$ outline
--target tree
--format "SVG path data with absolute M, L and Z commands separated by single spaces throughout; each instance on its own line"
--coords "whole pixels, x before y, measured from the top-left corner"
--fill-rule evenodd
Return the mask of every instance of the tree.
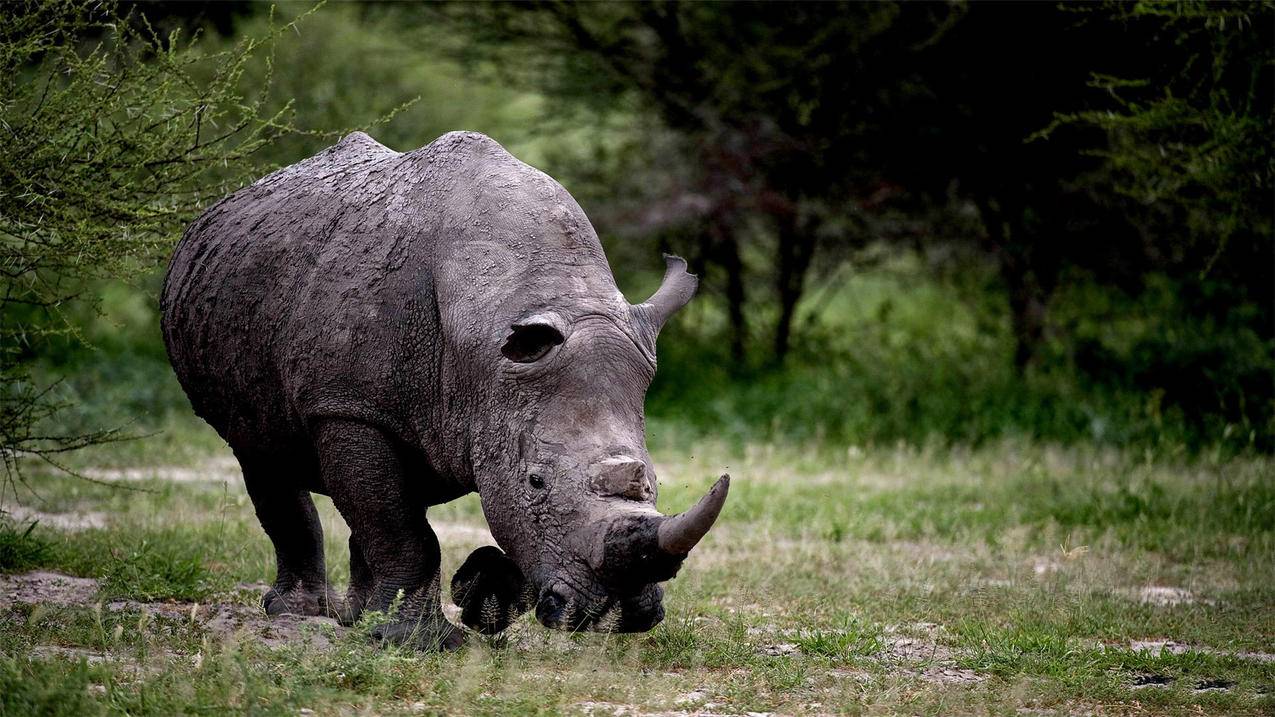
M 1274 414 L 1272 380 L 1271 174 L 1272 2 L 1048 4 L 1044 3 L 651 3 L 635 4 L 535 3 L 442 6 L 432 13 L 459 28 L 477 68 L 493 62 L 515 83 L 537 87 L 550 98 L 548 117 L 586 118 L 597 126 L 623 116 L 620 160 L 600 172 L 594 168 L 606 151 L 578 156 L 592 184 L 619 196 L 586 198 L 603 233 L 641 233 L 687 252 L 710 293 L 725 299 L 733 354 L 740 363 L 758 324 L 771 326 L 771 354 L 780 360 L 787 354 L 798 308 L 816 266 L 833 264 L 871 241 L 940 250 L 994 267 L 1013 346 L 1009 360 L 1021 376 L 1059 360 L 1107 387 L 1163 395 L 1186 415 L 1206 413 L 1258 427 Z M 1196 348 L 1162 345 L 1100 357 L 1053 317 L 1079 281 L 1136 298 L 1161 278 L 1180 288 L 1178 304 L 1164 310 L 1192 322 Z
M 1099 130 L 1106 141 L 1089 149 L 1105 164 L 1102 175 L 1090 178 L 1109 192 L 1109 202 L 1118 203 L 1144 227 L 1145 239 L 1163 251 L 1159 261 L 1191 276 L 1221 278 L 1249 295 L 1240 297 L 1265 308 L 1275 307 L 1275 282 L 1270 281 L 1275 235 L 1275 97 L 1275 1 L 1258 2 L 1140 2 L 1085 9 L 1105 13 L 1116 23 L 1143 28 L 1152 61 L 1092 73 L 1089 85 L 1109 98 L 1103 109 L 1057 113 L 1055 122 L 1037 136 L 1047 137 L 1059 129 L 1078 126 Z M 1275 337 L 1275 313 L 1267 312 L 1267 335 Z
M 554 112 L 570 112 L 572 106 L 605 111 L 619 104 L 626 112 L 654 117 L 676 137 L 677 149 L 660 157 L 665 171 L 657 197 L 646 191 L 645 230 L 660 230 L 672 224 L 699 223 L 690 251 L 692 266 L 712 285 L 720 275 L 732 329 L 732 353 L 742 361 L 750 332 L 750 316 L 773 305 L 772 354 L 780 361 L 787 355 L 796 311 L 816 251 L 841 243 L 863 243 L 865 236 L 851 232 L 856 201 L 877 192 L 880 182 L 858 162 L 864 123 L 872 123 L 873 99 L 896 75 L 873 77 L 868 67 L 885 66 L 941 29 L 954 11 L 946 6 L 901 7 L 884 4 L 675 3 L 607 4 L 544 2 L 520 4 L 462 4 L 437 8 L 444 20 L 463 26 L 468 42 L 459 49 L 475 58 L 490 58 L 489 48 L 501 47 L 502 67 L 520 83 L 533 83 L 554 99 Z M 772 300 L 746 308 L 756 278 L 768 278 Z M 767 265 L 750 270 L 748 257 L 760 249 Z
M 1275 443 L 1275 246 L 1275 1 L 1249 2 L 1114 3 L 1082 9 L 1080 16 L 1094 16 L 1147 38 L 1139 55 L 1093 72 L 1089 85 L 1107 101 L 1100 109 L 1060 113 L 1041 137 L 1078 127 L 1096 133 L 1104 140 L 1085 149 L 1102 161 L 1100 170 L 1085 177 L 1103 207 L 1119 212 L 1136 227 L 1134 257 L 1125 261 L 1172 278 L 1177 308 L 1198 330 L 1183 332 L 1180 324 L 1137 341 L 1123 372 L 1142 390 L 1163 393 L 1165 403 L 1179 405 L 1197 429 L 1220 418 L 1226 423 L 1216 431 L 1240 429 L 1251 444 L 1269 448 Z M 1109 367 L 1111 359 L 1086 351 L 1087 362 Z
M 0 361 L 0 449 L 7 481 L 19 476 L 19 458 L 32 455 L 57 466 L 60 453 L 123 436 L 117 429 L 70 435 L 47 426 L 59 409 L 48 386 L 35 385 L 30 366 L 54 338 L 74 338 L 75 328 L 66 318 L 68 306 L 94 301 L 84 290 L 95 280 L 132 278 L 164 258 L 185 224 L 206 204 L 242 184 L 254 170 L 254 153 L 291 130 L 287 107 L 266 113 L 259 97 L 247 96 L 239 83 L 247 65 L 266 50 L 281 28 L 267 37 L 245 39 L 229 50 L 205 54 L 193 36 L 157 34 L 140 11 L 122 12 L 113 4 L 76 0 L 11 4 L 0 27 L 0 283 Z

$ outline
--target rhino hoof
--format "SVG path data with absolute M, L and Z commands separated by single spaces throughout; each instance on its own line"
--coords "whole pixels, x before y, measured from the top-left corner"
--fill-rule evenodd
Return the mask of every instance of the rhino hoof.
M 363 611 L 362 607 L 354 605 L 347 599 L 346 603 L 341 606 L 336 612 L 336 619 L 339 625 L 346 627 L 351 627 L 357 623 Z
M 437 622 L 399 622 L 387 623 L 373 628 L 371 638 L 382 645 L 401 645 L 413 647 L 422 651 L 454 651 L 462 646 L 464 637 L 462 632 L 444 619 Z
M 277 586 L 271 588 L 263 598 L 263 606 L 268 616 L 275 616 L 285 614 L 308 616 L 335 616 L 340 601 L 327 586 L 315 589 L 298 584 L 289 589 L 282 590 Z

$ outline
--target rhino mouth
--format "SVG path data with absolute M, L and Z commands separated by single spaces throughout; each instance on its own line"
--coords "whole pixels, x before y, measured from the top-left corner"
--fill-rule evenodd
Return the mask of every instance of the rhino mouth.
M 622 632 L 643 632 L 663 621 L 662 590 L 657 584 L 674 576 L 691 550 L 709 530 L 717 518 L 729 489 L 730 477 L 724 474 L 692 508 L 676 516 L 652 515 L 648 513 L 621 515 L 591 524 L 576 534 L 581 556 L 579 568 L 564 570 L 548 580 L 538 594 L 535 605 L 535 616 L 546 628 L 571 631 Z
M 662 603 L 663 591 L 658 585 L 652 584 L 646 586 L 637 593 L 626 597 L 609 597 L 601 599 L 588 599 L 563 584 L 557 584 L 541 591 L 535 610 L 536 619 L 546 628 L 571 632 L 586 631 L 609 633 L 646 632 L 664 620 L 664 611 Z

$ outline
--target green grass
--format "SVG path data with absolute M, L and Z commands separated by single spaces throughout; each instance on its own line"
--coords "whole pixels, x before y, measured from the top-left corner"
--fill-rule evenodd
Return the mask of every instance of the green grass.
M 38 524 L 34 521 L 23 525 L 10 522 L 0 523 L 0 571 L 15 571 L 37 566 L 46 562 L 50 553 L 49 544 L 42 536 L 33 534 Z
M 722 471 L 736 478 L 722 520 L 667 588 L 667 621 L 641 636 L 551 635 L 526 618 L 497 640 L 473 637 L 459 654 L 440 656 L 377 648 L 358 630 L 330 636 L 329 650 L 264 645 L 269 622 L 230 632 L 184 616 L 189 609 L 257 605 L 257 584 L 273 578 L 273 555 L 220 438 L 191 414 L 159 346 L 153 304 L 135 289 L 111 289 L 86 332 L 97 348 L 46 355 L 45 374 L 71 376 L 58 390 L 69 406 L 56 428 L 69 431 L 119 425 L 150 436 L 64 457 L 69 466 L 100 481 L 127 470 L 130 480 L 113 485 L 72 479 L 30 462 L 18 495 L 39 520 L 0 520 L 0 574 L 52 570 L 96 580 L 93 594 L 71 604 L 0 607 L 0 714 L 213 714 L 382 713 L 549 714 L 595 712 L 1018 714 L 1024 709 L 1063 713 L 1263 714 L 1275 709 L 1275 664 L 1236 655 L 1275 652 L 1275 464 L 1244 437 L 1192 444 L 1172 409 L 1112 390 L 1089 391 L 1070 374 L 1036 371 L 1023 380 L 1008 373 L 1004 326 L 955 284 L 912 281 L 918 272 L 901 261 L 850 280 L 802 341 L 791 367 L 728 372 L 713 341 L 721 318 L 712 307 L 693 307 L 661 340 L 661 374 L 649 401 L 649 438 L 661 479 L 660 507 L 669 513 L 687 508 Z M 429 511 L 442 542 L 445 577 L 478 545 L 485 523 L 475 495 Z M 347 530 L 329 501 L 320 497 L 331 581 L 347 581 Z M 1133 642 L 1169 640 L 1187 647 L 1157 655 L 1131 649 Z M 100 520 L 75 531 L 49 516 L 99 515 Z M 1133 317 L 1117 338 L 1155 329 Z M 1150 589 L 1166 590 L 1180 602 L 1159 605 Z
M 328 651 L 291 643 L 271 650 L 253 630 L 228 634 L 185 616 L 190 605 L 255 605 L 258 593 L 236 586 L 272 578 L 272 553 L 238 481 L 174 482 L 172 466 L 233 478 L 222 453 L 192 462 L 181 442 L 158 444 L 128 491 L 32 470 L 23 500 L 44 513 L 104 513 L 105 526 L 73 531 L 12 525 L 0 533 L 8 573 L 44 568 L 97 579 L 98 593 L 74 606 L 16 604 L 0 611 L 0 692 L 5 714 L 297 713 L 302 707 L 322 714 L 383 713 L 550 714 L 595 710 L 816 713 L 1015 714 L 1019 709 L 1156 714 L 1262 714 L 1271 711 L 1275 664 L 1241 657 L 1239 653 L 1275 653 L 1275 562 L 1270 458 L 1130 454 L 1112 449 L 999 443 L 976 449 L 855 449 L 753 443 L 741 452 L 729 442 L 655 443 L 662 510 L 682 510 L 724 469 L 736 478 L 720 523 L 667 588 L 667 620 L 652 632 L 634 636 L 549 634 L 526 617 L 501 639 L 472 638 L 457 655 L 427 655 L 374 647 L 360 630 L 334 635 Z M 473 495 L 430 511 L 439 531 L 446 575 L 477 545 L 484 518 Z M 346 580 L 346 529 L 327 499 L 320 499 L 332 581 Z M 1132 649 L 1133 641 L 1174 640 L 1185 652 L 1154 655 Z M 1184 590 L 1179 604 L 1158 604 L 1141 596 L 1148 587 Z M 170 612 L 143 616 L 142 604 L 175 606 Z M 122 467 L 130 456 L 110 450 L 108 463 Z M 209 438 L 191 433 L 185 443 L 200 446 Z M 96 607 L 120 599 L 135 601 L 110 609 Z
M 859 657 L 870 657 L 878 653 L 884 648 L 880 625 L 866 624 L 852 616 L 846 616 L 839 625 L 829 629 L 817 628 L 804 631 L 794 636 L 794 643 L 806 655 L 837 660 Z

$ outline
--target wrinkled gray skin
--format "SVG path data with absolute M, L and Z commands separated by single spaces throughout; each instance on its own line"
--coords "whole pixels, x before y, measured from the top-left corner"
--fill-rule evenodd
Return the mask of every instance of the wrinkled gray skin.
M 276 172 L 219 202 L 191 226 L 175 251 L 162 295 L 162 327 L 172 364 L 197 413 L 222 435 L 237 455 L 260 522 L 276 548 L 278 577 L 264 601 L 268 613 L 334 614 L 349 623 L 365 610 L 386 610 L 401 590 L 404 597 L 396 618 L 379 628 L 383 639 L 454 648 L 461 636 L 440 614 L 439 544 L 426 520 L 425 509 L 477 490 L 494 538 L 509 557 L 476 552 L 455 581 L 486 617 L 474 627 L 494 632 L 534 605 L 539 621 L 554 628 L 636 631 L 652 628 L 663 616 L 660 587 L 717 517 L 729 483 L 725 477 L 688 513 L 668 519 L 655 512 L 656 478 L 645 443 L 643 398 L 655 371 L 655 340 L 662 323 L 694 294 L 696 281 L 673 256 L 662 288 L 645 304 L 630 306 L 618 290 L 595 232 L 579 206 L 556 181 L 517 160 L 483 134 L 456 132 L 415 151 L 398 154 L 359 132 L 305 161 Z M 310 492 L 329 494 L 350 526 L 351 585 L 343 603 L 326 584 L 322 538 Z

